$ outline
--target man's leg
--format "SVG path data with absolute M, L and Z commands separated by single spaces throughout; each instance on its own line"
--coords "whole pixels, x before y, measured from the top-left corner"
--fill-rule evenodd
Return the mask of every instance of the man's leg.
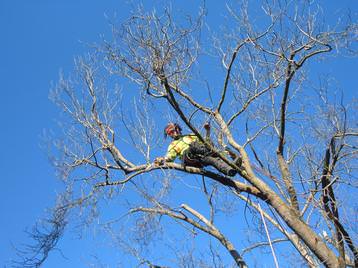
M 212 152 L 203 144 L 198 142 L 193 142 L 190 146 L 188 150 L 188 155 L 192 156 L 192 158 L 196 159 L 204 166 L 208 166 L 208 165 L 212 166 L 222 173 L 229 176 L 235 176 L 237 172 L 237 171 L 230 166 L 221 159 L 219 157 L 213 156 Z
M 206 156 L 210 154 L 211 154 L 211 152 L 204 144 L 197 142 L 192 142 L 194 143 L 190 144 L 189 149 L 188 149 L 190 154 L 192 155 L 199 156 Z
M 200 160 L 191 153 L 189 149 L 185 151 L 183 157 L 183 166 L 191 166 L 201 168 L 203 167 L 203 165 Z
M 219 171 L 224 174 L 232 177 L 236 175 L 237 171 L 230 166 L 221 159 L 217 157 L 208 156 L 202 158 L 201 161 L 205 167 L 206 166 L 208 165 L 212 166 Z

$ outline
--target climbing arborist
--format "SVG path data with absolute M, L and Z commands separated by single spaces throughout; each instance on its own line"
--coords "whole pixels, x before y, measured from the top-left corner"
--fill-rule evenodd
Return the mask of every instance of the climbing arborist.
M 196 135 L 192 134 L 182 135 L 182 129 L 178 124 L 174 123 L 170 123 L 164 128 L 164 133 L 165 137 L 170 136 L 173 140 L 168 147 L 165 157 L 159 157 L 155 159 L 155 164 L 160 165 L 164 164 L 166 162 L 173 162 L 178 156 L 182 161 L 184 166 L 192 166 L 201 168 L 205 166 L 212 166 L 224 174 L 230 176 L 236 176 L 237 171 L 212 152 L 206 145 L 202 143 Z M 210 130 L 210 126 L 207 122 L 204 126 L 207 132 L 206 140 L 208 138 Z

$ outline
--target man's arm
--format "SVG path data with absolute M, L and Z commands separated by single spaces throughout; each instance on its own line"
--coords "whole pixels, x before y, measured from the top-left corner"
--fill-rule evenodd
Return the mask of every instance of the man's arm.
M 176 158 L 178 154 L 177 153 L 174 148 L 173 144 L 170 144 L 167 151 L 166 155 L 163 157 L 157 157 L 154 161 L 155 164 L 160 165 L 164 164 L 166 162 L 173 162 Z
M 211 145 L 212 146 L 214 146 L 212 141 L 211 138 L 211 127 L 209 122 L 206 122 L 203 126 L 205 130 L 205 141 Z

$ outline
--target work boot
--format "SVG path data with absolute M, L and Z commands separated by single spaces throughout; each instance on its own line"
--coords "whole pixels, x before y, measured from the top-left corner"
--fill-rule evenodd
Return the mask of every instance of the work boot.
M 234 160 L 235 165 L 239 167 L 243 166 L 242 165 L 242 158 L 239 156 L 237 156 Z
M 226 175 L 231 176 L 229 177 L 234 177 L 237 173 L 238 172 L 234 169 L 229 169 Z
M 206 157 L 202 158 L 202 162 L 204 165 L 208 165 L 212 166 L 222 173 L 228 176 L 232 177 L 236 175 L 237 173 L 237 171 L 230 166 L 221 159 L 220 158 L 208 156 L 209 157 Z

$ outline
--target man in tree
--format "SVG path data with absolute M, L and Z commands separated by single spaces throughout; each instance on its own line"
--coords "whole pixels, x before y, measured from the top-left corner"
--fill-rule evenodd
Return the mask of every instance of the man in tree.
M 164 128 L 164 133 L 165 137 L 170 136 L 173 140 L 168 147 L 165 157 L 159 157 L 154 160 L 157 165 L 161 165 L 167 162 L 173 162 L 178 156 L 182 161 L 184 166 L 192 166 L 201 168 L 205 166 L 212 166 L 219 171 L 224 174 L 230 176 L 236 176 L 237 171 L 225 162 L 216 154 L 211 151 L 206 145 L 201 142 L 197 136 L 193 134 L 183 135 L 181 127 L 175 123 L 170 123 Z M 207 132 L 206 139 L 209 140 L 210 126 L 207 122 L 204 126 Z

